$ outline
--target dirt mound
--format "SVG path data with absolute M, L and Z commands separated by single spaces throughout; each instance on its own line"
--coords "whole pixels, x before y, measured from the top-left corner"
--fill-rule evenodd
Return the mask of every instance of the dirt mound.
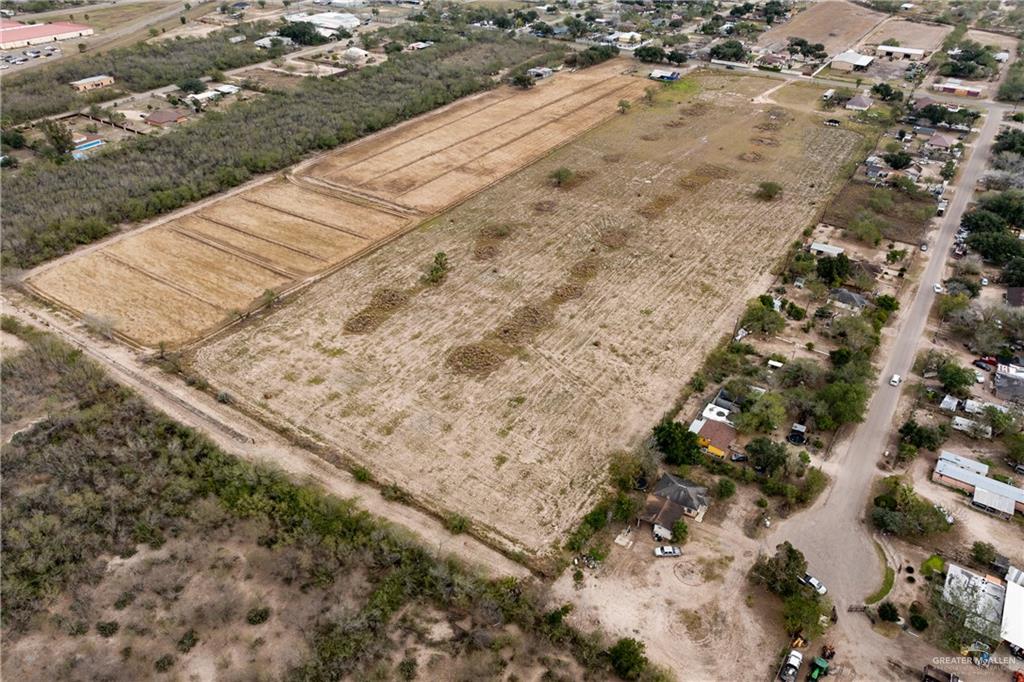
M 620 248 L 627 243 L 629 236 L 629 232 L 621 228 L 607 228 L 601 232 L 598 238 L 598 242 L 610 248 Z
M 557 207 L 557 202 L 553 200 L 544 200 L 533 203 L 532 210 L 537 213 L 552 213 Z
M 647 133 L 640 136 L 640 139 L 647 141 L 656 141 L 661 139 L 661 135 L 654 133 Z
M 773 147 L 777 147 L 780 143 L 778 139 L 770 137 L 755 137 L 750 139 L 750 142 L 756 145 Z
M 510 236 L 515 228 L 513 224 L 505 223 L 486 225 L 479 232 L 474 246 L 473 255 L 475 260 L 489 260 L 498 255 L 500 251 L 499 246 L 500 242 Z
M 694 173 L 698 175 L 714 179 L 725 179 L 733 175 L 734 171 L 728 167 L 712 164 L 702 164 L 695 169 Z
M 678 200 L 679 196 L 676 194 L 665 194 L 656 197 L 638 210 L 640 215 L 649 220 L 659 217 Z
M 609 153 L 602 156 L 602 161 L 609 163 L 619 163 L 623 158 L 623 153 Z
M 571 267 L 570 272 L 570 276 L 581 283 L 593 278 L 597 273 L 601 264 L 601 259 L 596 256 L 590 256 L 578 262 Z
M 382 288 L 374 292 L 368 305 L 346 320 L 342 328 L 348 333 L 365 333 L 375 330 L 397 310 L 407 303 L 411 296 L 408 291 L 391 288 Z
M 763 155 L 756 151 L 743 152 L 745 153 L 740 154 L 738 158 L 742 161 L 749 162 L 755 162 L 763 160 Z
M 461 374 L 484 375 L 491 373 L 503 364 L 508 354 L 508 349 L 502 344 L 491 341 L 484 341 L 452 348 L 446 356 L 446 363 L 450 369 Z
M 571 300 L 577 299 L 581 297 L 584 291 L 584 285 L 577 282 L 569 282 L 558 287 L 554 290 L 551 296 L 551 301 L 556 304 L 561 304 Z
M 504 322 L 495 331 L 495 336 L 502 341 L 509 344 L 519 344 L 527 341 L 552 322 L 554 317 L 551 307 L 540 305 L 527 305 L 518 309 Z

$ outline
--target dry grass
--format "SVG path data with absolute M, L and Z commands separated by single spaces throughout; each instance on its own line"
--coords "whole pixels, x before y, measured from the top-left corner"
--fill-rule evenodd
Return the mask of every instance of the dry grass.
M 604 486 L 606 452 L 635 446 L 676 398 L 679 388 L 734 322 L 748 297 L 764 292 L 778 258 L 804 227 L 816 222 L 822 197 L 837 189 L 836 175 L 862 141 L 852 131 L 812 125 L 813 113 L 787 109 L 787 122 L 774 133 L 778 146 L 757 148 L 762 160 L 742 163 L 736 157 L 753 149 L 750 98 L 775 83 L 766 79 L 708 74 L 699 80 L 703 91 L 617 116 L 541 161 L 320 282 L 264 319 L 195 351 L 194 366 L 219 389 L 228 390 L 244 408 L 270 422 L 300 429 L 384 481 L 395 481 L 419 503 L 444 515 L 457 513 L 472 520 L 474 531 L 509 549 L 542 558 L 591 507 Z M 441 250 L 453 265 L 443 286 L 425 289 L 372 333 L 347 335 L 337 324 L 362 308 L 384 281 L 397 290 L 416 285 L 426 256 Z M 547 175 L 562 166 L 592 173 L 587 182 L 567 193 L 549 185 Z M 492 257 L 477 259 L 478 240 L 493 225 L 516 224 Z M 677 103 L 702 102 L 708 113 L 673 129 L 662 125 L 678 117 Z M 753 198 L 753 190 L 766 179 L 784 183 L 783 197 L 768 205 Z M 682 197 L 651 219 L 642 217 L 640 209 L 673 192 Z M 326 380 L 319 387 L 283 378 L 295 367 Z M 654 127 L 665 132 L 662 140 L 647 142 L 640 137 Z M 339 357 L 327 356 L 316 348 L 343 348 Z M 692 189 L 680 189 L 680 178 L 696 179 Z M 808 102 L 821 94 L 808 88 Z

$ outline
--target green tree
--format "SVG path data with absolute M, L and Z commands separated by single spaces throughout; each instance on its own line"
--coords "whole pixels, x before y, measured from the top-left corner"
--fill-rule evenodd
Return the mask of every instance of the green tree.
M 533 77 L 525 73 L 516 73 L 511 80 L 511 84 L 515 87 L 526 90 L 534 87 L 535 81 Z
M 817 425 L 824 430 L 832 430 L 844 425 L 862 421 L 866 408 L 869 395 L 868 387 L 862 383 L 851 383 L 840 381 L 833 381 L 819 391 L 817 403 L 814 411 L 814 415 Z
M 809 595 L 801 593 L 796 593 L 784 599 L 782 613 L 784 626 L 787 633 L 800 633 L 804 637 L 810 639 L 820 636 L 823 629 L 820 623 L 820 619 L 824 611 L 822 603 L 816 595 Z
M 424 277 L 425 282 L 432 285 L 441 283 L 445 278 L 450 268 L 448 258 L 445 252 L 437 252 L 434 257 L 433 261 L 429 270 Z
M 695 464 L 701 462 L 701 451 L 698 441 L 698 436 L 689 430 L 680 423 L 665 416 L 654 428 L 653 434 L 657 448 L 665 457 L 665 461 L 669 464 L 674 465 Z
M 818 259 L 816 267 L 816 271 L 818 278 L 828 286 L 835 286 L 841 284 L 850 274 L 852 267 L 848 258 L 844 253 L 837 256 L 824 256 Z
M 896 152 L 883 154 L 883 158 L 887 164 L 895 170 L 901 170 L 910 166 L 913 160 L 910 154 L 901 150 Z
M 741 326 L 750 333 L 769 336 L 779 333 L 785 328 L 786 323 L 784 318 L 770 305 L 765 305 L 759 301 L 752 301 L 748 306 L 740 322 Z
M 1003 268 L 1000 281 L 1008 287 L 1020 287 L 1024 286 L 1024 257 L 1018 257 L 1010 260 Z
M 715 494 L 718 499 L 729 499 L 736 493 L 736 485 L 730 478 L 720 478 L 715 489 Z
M 685 544 L 688 538 L 688 526 L 684 519 L 678 519 L 673 525 L 671 531 L 672 534 L 671 541 L 678 544 Z
M 69 128 L 65 125 L 57 121 L 51 120 L 45 120 L 40 127 L 56 159 L 61 160 L 69 158 L 71 152 L 74 148 L 73 136 Z
M 725 61 L 744 62 L 747 58 L 747 51 L 743 44 L 739 41 L 734 39 L 730 39 L 712 46 L 710 53 L 711 58 Z
M 626 99 L 620 99 L 617 105 L 617 109 L 620 114 L 626 114 L 630 110 L 632 105 L 630 101 Z
M 785 444 L 773 441 L 766 437 L 756 437 L 745 448 L 750 458 L 751 464 L 759 470 L 763 470 L 769 477 L 777 471 L 787 469 L 789 456 Z
M 774 392 L 765 392 L 756 398 L 753 403 L 744 409 L 736 418 L 736 428 L 743 433 L 771 433 L 782 423 L 786 415 L 785 406 L 781 396 Z
M 645 645 L 640 641 L 630 638 L 620 638 L 608 651 L 608 655 L 615 673 L 624 680 L 638 680 L 648 666 L 648 660 L 645 654 Z
M 997 265 L 1004 265 L 1016 258 L 1024 258 L 1024 242 L 1008 232 L 976 232 L 969 235 L 967 241 L 968 246 L 977 251 L 984 259 Z
M 964 396 L 968 394 L 968 389 L 974 385 L 976 381 L 975 371 L 960 366 L 954 361 L 950 361 L 939 367 L 937 374 L 940 382 L 945 390 L 949 393 L 960 396 Z
M 897 622 L 899 619 L 899 612 L 896 606 L 891 601 L 884 601 L 878 608 L 878 615 L 881 620 L 889 622 Z
M 661 47 L 647 46 L 638 47 L 634 52 L 635 57 L 643 62 L 652 63 L 660 63 L 666 60 L 666 56 L 665 52 Z
M 772 592 L 783 597 L 787 597 L 800 593 L 802 585 L 800 581 L 807 572 L 807 563 L 804 555 L 787 541 L 776 546 L 776 553 L 772 556 L 760 555 L 752 567 L 748 577 L 755 583 L 763 585 Z
M 964 214 L 961 220 L 961 227 L 972 233 L 991 232 L 1004 232 L 1008 227 L 1007 222 L 1003 217 L 998 214 L 988 210 L 980 209 L 975 209 Z
M 207 88 L 206 84 L 201 79 L 193 77 L 194 78 L 188 78 L 178 83 L 179 89 L 187 93 L 196 94 L 205 91 Z
M 981 566 L 986 569 L 996 560 L 997 556 L 996 548 L 992 544 L 982 541 L 975 541 L 972 546 L 972 558 Z
M 769 201 L 773 200 L 782 194 L 783 188 L 779 183 L 770 181 L 760 182 L 755 193 L 756 197 L 764 201 Z

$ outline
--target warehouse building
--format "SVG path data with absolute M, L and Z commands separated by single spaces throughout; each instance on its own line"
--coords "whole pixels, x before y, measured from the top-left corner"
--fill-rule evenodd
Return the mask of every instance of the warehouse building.
M 88 26 L 66 22 L 57 22 L 46 24 L 25 24 L 5 19 L 0 19 L 0 49 L 6 50 L 49 43 L 62 40 L 91 36 L 94 32 L 92 28 Z

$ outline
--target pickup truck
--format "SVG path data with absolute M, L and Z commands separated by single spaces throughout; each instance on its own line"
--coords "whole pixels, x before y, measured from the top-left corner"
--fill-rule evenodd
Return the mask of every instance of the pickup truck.
M 794 682 L 802 664 L 803 657 L 802 653 L 794 649 L 790 651 L 778 673 L 778 679 L 784 682 Z

